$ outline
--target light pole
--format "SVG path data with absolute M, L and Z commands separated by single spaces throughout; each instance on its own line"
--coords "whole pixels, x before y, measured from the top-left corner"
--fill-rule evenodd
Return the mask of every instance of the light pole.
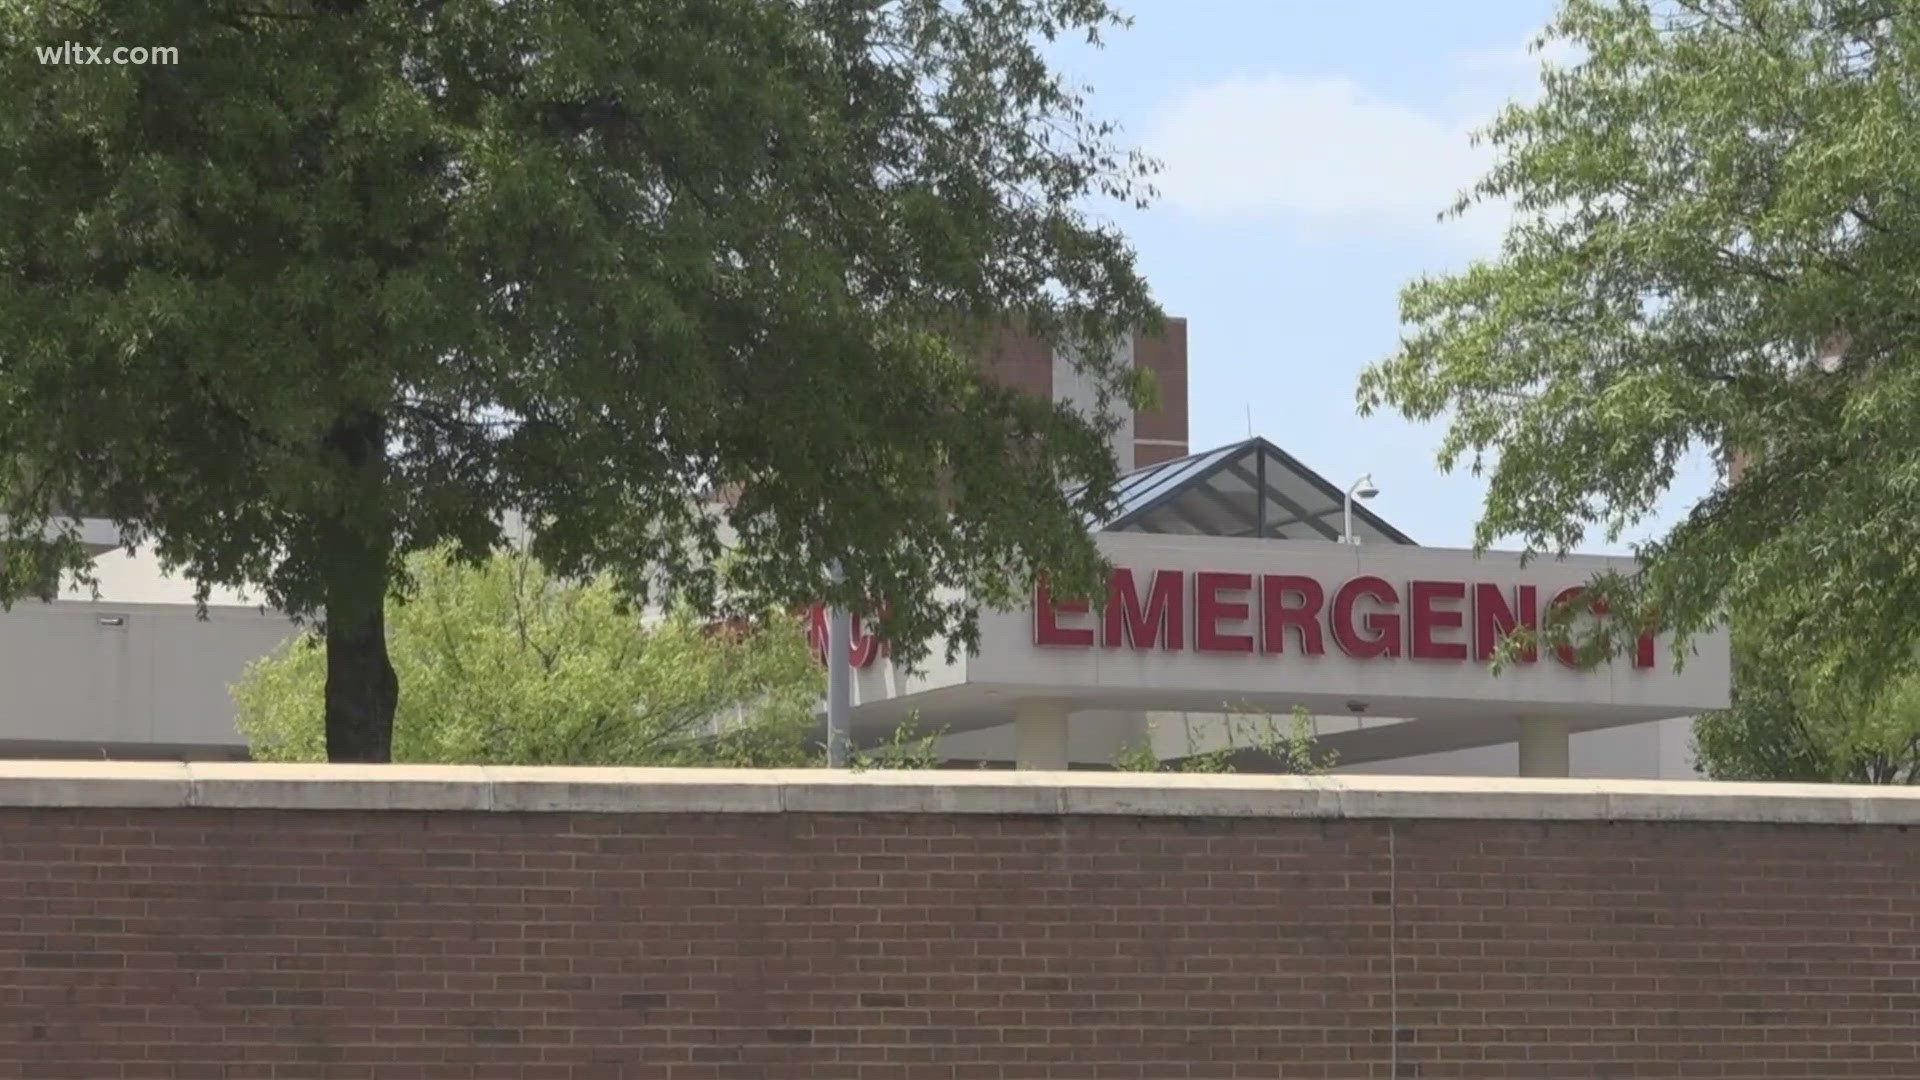
M 1353 502 L 1356 497 L 1362 500 L 1369 500 L 1378 495 L 1379 490 L 1369 473 L 1358 480 L 1347 490 L 1344 502 L 1344 518 L 1341 542 L 1347 544 L 1358 544 L 1359 540 L 1353 529 Z
M 828 764 L 830 768 L 845 768 L 848 764 L 850 736 L 851 644 L 851 618 L 848 609 L 837 605 L 829 608 L 829 631 L 826 663 L 828 667 L 827 740 Z M 837 585 L 845 580 L 839 564 L 836 560 L 830 567 L 830 579 Z

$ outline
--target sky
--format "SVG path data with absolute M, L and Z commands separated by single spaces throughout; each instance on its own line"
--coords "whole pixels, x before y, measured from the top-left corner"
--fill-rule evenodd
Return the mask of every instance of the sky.
M 1380 0 L 1364 5 L 1303 0 L 1118 0 L 1135 23 L 1109 35 L 1104 49 L 1064 46 L 1053 55 L 1061 73 L 1090 87 L 1090 112 L 1121 124 L 1123 140 L 1162 161 L 1158 202 L 1144 213 L 1110 207 L 1103 215 L 1126 231 L 1163 309 L 1189 321 L 1190 445 L 1198 451 L 1258 433 L 1342 487 L 1370 472 L 1381 491 L 1372 508 L 1425 546 L 1470 547 L 1485 484 L 1464 472 L 1440 475 L 1434 460 L 1444 427 L 1411 424 L 1393 415 L 1357 416 L 1354 394 L 1361 370 L 1391 353 L 1399 337 L 1398 294 L 1420 274 L 1458 269 L 1495 253 L 1504 222 L 1497 208 L 1442 222 L 1435 219 L 1492 161 L 1469 137 L 1508 99 L 1536 94 L 1540 59 L 1527 48 L 1554 14 L 1553 0 Z M 1712 469 L 1701 456 L 1685 471 L 1657 517 L 1612 544 L 1595 532 L 1581 550 L 1627 554 L 1632 541 L 1664 532 L 1711 485 Z

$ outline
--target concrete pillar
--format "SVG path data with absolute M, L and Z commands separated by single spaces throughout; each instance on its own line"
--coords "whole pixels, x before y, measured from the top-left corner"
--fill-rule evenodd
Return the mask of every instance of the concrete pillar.
M 1530 717 L 1519 720 L 1518 753 L 1518 772 L 1520 777 L 1568 777 L 1570 773 L 1570 738 L 1565 718 Z
M 1067 770 L 1069 761 L 1068 740 L 1068 704 L 1062 700 L 1030 699 L 1018 702 L 1015 707 L 1015 768 L 1022 770 Z

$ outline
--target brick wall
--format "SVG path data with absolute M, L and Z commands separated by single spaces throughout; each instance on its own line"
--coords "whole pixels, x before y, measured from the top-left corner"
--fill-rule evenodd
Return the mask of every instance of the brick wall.
M 845 813 L 614 814 L 73 807 L 0 811 L 0 1078 L 340 1078 L 982 1080 L 989 1078 L 1395 1078 L 1920 1077 L 1920 859 L 1905 828 L 1771 824 L 1320 820 L 1278 817 Z
M 1185 318 L 1169 317 L 1159 334 L 1134 336 L 1133 362 L 1153 373 L 1158 397 L 1156 407 L 1134 414 L 1131 458 L 1123 462 L 1123 472 L 1187 455 L 1189 451 L 1189 394 L 1187 325 Z M 993 336 L 981 360 L 990 376 L 1001 384 L 1060 401 L 1066 389 L 1057 385 L 1053 345 L 1014 327 L 1006 327 Z
M 1187 325 L 1185 318 L 1168 318 L 1161 335 L 1136 337 L 1135 358 L 1137 366 L 1148 369 L 1154 375 L 1158 397 L 1157 407 L 1137 414 L 1135 422 L 1135 467 L 1141 467 L 1185 456 L 1189 451 L 1189 387 Z

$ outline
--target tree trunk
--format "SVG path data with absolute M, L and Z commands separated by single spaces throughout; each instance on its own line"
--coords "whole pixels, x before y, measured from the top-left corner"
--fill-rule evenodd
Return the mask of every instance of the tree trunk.
M 327 756 L 333 762 L 390 762 L 393 722 L 398 700 L 398 681 L 387 652 L 383 609 L 388 591 L 392 538 L 384 504 L 386 460 L 385 425 L 378 415 L 368 413 L 338 421 L 328 435 L 328 444 L 339 456 L 343 479 L 342 496 L 321 531 L 326 603 L 324 622 L 327 662 L 324 709 Z

